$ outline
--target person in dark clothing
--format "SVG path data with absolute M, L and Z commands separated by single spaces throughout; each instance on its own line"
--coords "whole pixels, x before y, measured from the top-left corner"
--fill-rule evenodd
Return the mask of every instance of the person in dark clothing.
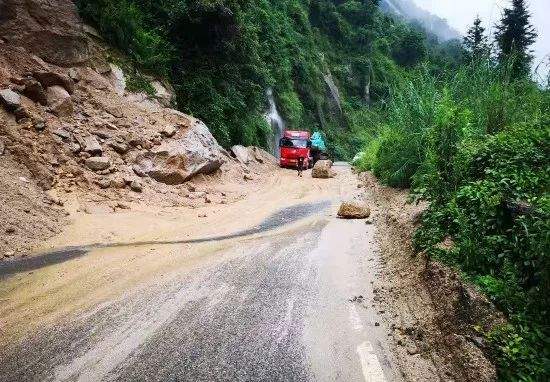
M 298 176 L 301 177 L 303 176 L 302 173 L 303 172 L 304 158 L 302 157 L 301 156 L 298 160 Z

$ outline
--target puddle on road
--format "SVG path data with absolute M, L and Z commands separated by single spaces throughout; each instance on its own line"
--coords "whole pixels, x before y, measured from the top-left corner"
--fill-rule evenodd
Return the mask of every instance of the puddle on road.
M 35 270 L 46 266 L 60 263 L 83 256 L 93 249 L 118 248 L 132 246 L 162 245 L 181 244 L 193 244 L 224 240 L 248 236 L 272 230 L 321 212 L 330 207 L 331 203 L 328 199 L 322 202 L 295 205 L 282 209 L 268 217 L 257 226 L 230 234 L 193 239 L 158 241 L 147 241 L 128 243 L 122 243 L 104 244 L 100 243 L 83 246 L 77 246 L 61 248 L 53 251 L 46 252 L 36 256 L 0 263 L 0 278 L 23 272 Z

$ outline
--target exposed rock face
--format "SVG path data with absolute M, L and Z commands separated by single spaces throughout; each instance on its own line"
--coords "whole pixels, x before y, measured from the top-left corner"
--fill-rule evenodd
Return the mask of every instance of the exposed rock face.
M 251 156 L 249 150 L 245 147 L 241 145 L 236 145 L 232 147 L 231 146 L 231 150 L 233 154 L 234 154 L 238 161 L 244 164 L 249 164 L 251 160 Z
M 153 81 L 151 84 L 155 90 L 155 97 L 161 105 L 166 107 L 170 107 L 173 101 L 174 97 L 174 93 L 173 89 L 169 86 L 164 84 L 159 81 Z
M 119 67 L 111 63 L 110 66 L 111 71 L 110 74 L 110 79 L 117 94 L 121 95 L 120 96 L 124 95 L 124 94 L 126 87 L 126 81 L 123 70 Z
M 83 32 L 82 27 L 74 2 L 62 0 L 1 0 L 0 5 L 0 36 L 10 43 L 21 46 L 48 62 L 63 66 L 69 66 L 83 63 L 89 59 L 89 46 Z
M 338 213 L 338 217 L 345 219 L 365 219 L 369 217 L 371 212 L 369 208 L 363 203 L 355 202 L 343 202 L 340 207 Z
M 328 95 L 329 100 L 331 104 L 331 109 L 341 114 L 342 110 L 340 94 L 339 90 L 333 79 L 332 75 L 329 71 L 327 74 L 323 74 L 323 78 L 327 87 Z
M 190 128 L 182 134 L 182 136 L 176 139 L 164 142 L 143 157 L 138 159 L 139 169 L 135 173 L 142 172 L 159 182 L 172 185 L 183 183 L 198 174 L 209 174 L 218 170 L 225 161 L 222 155 L 218 144 L 205 125 L 199 121 L 195 121 Z
M 332 161 L 328 160 L 318 160 L 312 170 L 312 177 L 315 178 L 333 178 L 336 174 L 332 168 Z

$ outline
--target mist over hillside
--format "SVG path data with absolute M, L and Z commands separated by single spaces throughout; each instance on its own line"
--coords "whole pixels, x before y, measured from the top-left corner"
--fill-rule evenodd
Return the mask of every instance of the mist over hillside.
M 454 39 L 460 37 L 460 33 L 449 25 L 446 20 L 427 11 L 419 7 L 411 0 L 382 0 L 379 5 L 383 11 L 394 14 L 407 20 L 413 22 L 417 22 L 423 26 L 428 31 L 434 34 L 443 41 Z

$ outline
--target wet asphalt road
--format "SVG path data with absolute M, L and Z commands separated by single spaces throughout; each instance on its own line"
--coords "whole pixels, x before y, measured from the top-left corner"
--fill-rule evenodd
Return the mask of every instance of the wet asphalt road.
M 370 304 L 373 296 L 370 281 L 376 276 L 377 258 L 373 237 L 374 227 L 363 222 L 337 220 L 324 210 L 298 224 L 270 232 L 233 239 L 228 247 L 220 251 L 217 261 L 191 273 L 143 286 L 79 316 L 70 318 L 62 325 L 41 329 L 19 342 L 0 350 L 0 381 L 366 381 L 373 382 L 398 380 L 385 341 L 387 334 L 377 323 L 379 319 Z

